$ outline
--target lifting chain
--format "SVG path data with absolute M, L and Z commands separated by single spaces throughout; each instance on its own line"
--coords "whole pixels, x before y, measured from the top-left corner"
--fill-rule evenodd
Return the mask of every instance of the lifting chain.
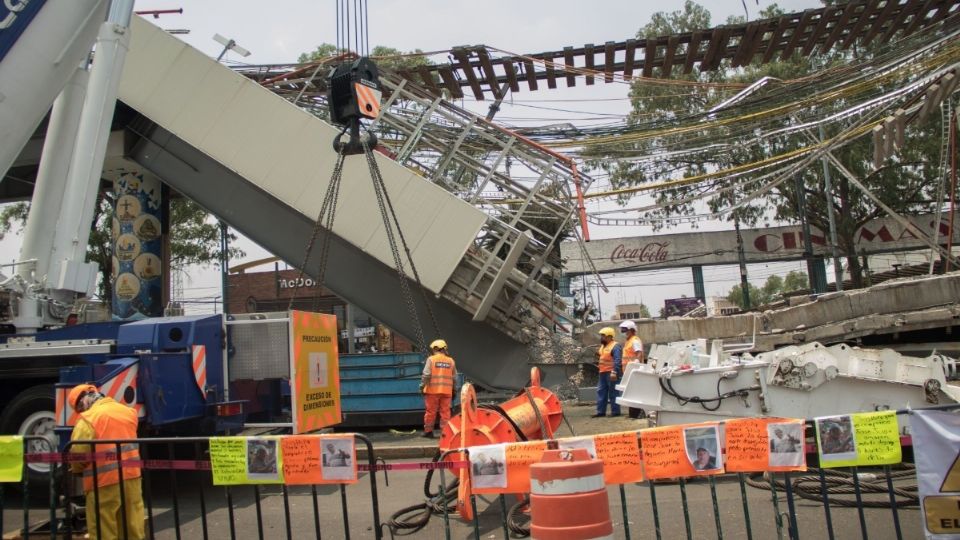
M 380 170 L 369 144 L 369 138 L 361 138 L 363 148 L 373 185 L 378 207 L 399 280 L 401 293 L 414 326 L 416 343 L 420 351 L 428 351 L 423 329 L 397 241 L 398 236 L 413 276 L 421 293 L 435 335 L 440 336 L 439 326 L 413 260 L 412 254 L 402 231 Z M 338 153 L 337 160 L 309 241 L 305 249 L 297 281 L 298 285 L 302 278 L 311 253 L 318 239 L 322 233 L 317 275 L 318 297 L 325 282 L 325 275 L 333 226 L 335 220 L 345 155 L 342 146 Z M 291 297 L 288 309 L 292 309 L 296 294 Z
M 411 253 L 402 231 L 380 170 L 367 139 L 363 138 L 362 143 L 373 183 L 379 209 L 399 279 L 402 294 L 415 327 L 416 337 L 421 351 L 428 351 L 423 333 L 423 329 L 419 318 L 407 275 L 404 270 L 404 266 L 396 239 L 397 235 L 410 266 L 411 272 L 423 297 L 424 305 L 430 319 L 435 337 L 440 335 L 439 326 L 429 302 Z M 394 233 L 394 227 L 396 231 L 396 237 Z

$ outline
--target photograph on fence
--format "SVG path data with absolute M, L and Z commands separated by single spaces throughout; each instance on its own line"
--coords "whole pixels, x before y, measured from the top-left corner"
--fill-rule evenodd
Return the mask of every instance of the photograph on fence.
M 769 466 L 774 467 L 804 466 L 805 462 L 804 443 L 804 424 L 801 422 L 767 423 L 767 434 L 769 442 Z
M 692 427 L 683 429 L 687 456 L 696 471 L 701 472 L 722 472 L 723 468 L 717 426 L 710 426 L 706 427 Z
M 504 488 L 507 484 L 505 444 L 474 447 L 470 449 L 470 458 L 472 478 L 472 486 L 479 488 Z
M 558 449 L 563 450 L 571 450 L 581 448 L 586 450 L 592 460 L 597 458 L 597 452 L 594 438 L 592 437 L 578 437 L 559 439 L 558 442 Z
M 249 438 L 247 441 L 247 475 L 250 479 L 257 480 L 280 480 L 280 473 L 278 443 L 277 439 L 271 439 Z
M 325 437 L 321 439 L 322 451 L 322 476 L 324 480 L 352 480 L 356 478 L 355 442 L 353 436 L 347 437 Z
M 858 456 L 853 429 L 853 421 L 850 415 L 840 415 L 842 416 L 822 417 L 815 420 L 817 435 L 821 461 L 827 462 L 832 461 L 840 461 L 857 460 Z

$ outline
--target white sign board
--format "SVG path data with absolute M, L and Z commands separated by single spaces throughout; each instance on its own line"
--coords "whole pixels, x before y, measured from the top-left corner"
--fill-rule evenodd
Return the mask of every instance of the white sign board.
M 960 540 L 960 416 L 957 412 L 916 410 L 911 413 L 910 420 L 921 507 L 926 538 L 940 540 Z
M 738 264 L 736 232 L 732 231 L 697 232 L 595 240 L 584 245 L 598 272 L 605 273 L 707 265 Z M 802 226 L 792 226 L 740 230 L 747 262 L 765 262 L 803 259 L 804 246 Z M 872 221 L 860 228 L 854 236 L 857 254 L 913 250 L 928 247 L 915 234 L 892 218 L 885 218 Z M 575 240 L 561 243 L 561 255 L 565 261 L 564 268 L 568 276 L 592 272 Z M 810 235 L 814 254 L 830 255 L 826 234 L 812 226 Z M 935 215 L 930 214 L 908 218 L 929 238 L 934 228 Z M 949 218 L 945 213 L 938 227 L 938 243 L 946 244 Z M 960 245 L 960 219 L 954 229 L 954 245 Z

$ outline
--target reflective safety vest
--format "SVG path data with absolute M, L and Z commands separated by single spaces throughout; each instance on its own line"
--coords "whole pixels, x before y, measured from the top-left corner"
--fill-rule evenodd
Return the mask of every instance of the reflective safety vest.
M 427 366 L 429 369 L 429 379 L 426 383 L 424 389 L 424 394 L 434 394 L 451 395 L 454 389 L 454 375 L 456 371 L 455 362 L 451 357 L 441 353 L 438 353 L 431 356 L 427 359 Z
M 599 373 L 612 372 L 614 367 L 614 359 L 612 353 L 613 350 L 616 345 L 615 341 L 612 340 L 606 345 L 601 344 L 599 350 Z
M 77 440 L 99 439 L 108 440 L 137 439 L 138 416 L 135 410 L 108 397 L 104 397 L 94 403 L 89 410 L 80 414 L 80 420 L 75 428 L 72 439 Z M 94 468 L 96 468 L 96 481 L 99 488 L 120 483 L 120 461 L 140 459 L 137 444 L 133 443 L 119 444 L 120 455 L 119 460 L 114 456 L 110 458 L 97 458 L 93 466 L 88 465 L 83 471 L 84 491 L 91 492 L 94 488 Z M 110 443 L 94 445 L 96 453 L 116 453 L 119 445 Z M 123 480 L 141 477 L 141 469 L 138 467 L 123 467 Z M 88 445 L 78 445 L 74 451 L 82 451 Z
M 643 353 L 642 350 L 642 340 L 637 336 L 635 335 L 628 338 L 624 344 L 623 349 L 623 359 L 624 363 L 637 362 L 641 361 L 640 358 Z M 634 342 L 638 345 L 639 351 L 634 351 Z

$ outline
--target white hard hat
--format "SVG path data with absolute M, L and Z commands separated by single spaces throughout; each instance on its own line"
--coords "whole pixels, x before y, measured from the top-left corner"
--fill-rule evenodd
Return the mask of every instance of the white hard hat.
M 619 327 L 622 331 L 629 330 L 636 330 L 636 326 L 634 322 L 631 320 L 625 320 L 620 323 Z

